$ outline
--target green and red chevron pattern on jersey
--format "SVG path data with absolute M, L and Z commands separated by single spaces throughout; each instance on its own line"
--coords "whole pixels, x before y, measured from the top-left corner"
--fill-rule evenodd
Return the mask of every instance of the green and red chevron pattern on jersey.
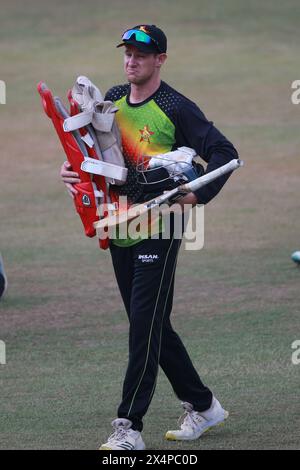
M 172 121 L 171 116 L 174 112 L 173 109 L 176 99 L 168 85 L 162 82 L 158 90 L 146 100 L 141 103 L 133 104 L 129 102 L 129 95 L 130 85 L 123 85 L 114 87 L 107 93 L 106 98 L 114 102 L 119 109 L 116 115 L 116 119 L 122 136 L 123 153 L 128 169 L 127 183 L 123 186 L 118 188 L 119 195 L 127 195 L 130 202 L 137 202 L 142 194 L 142 188 L 137 179 L 136 165 L 141 157 L 155 155 L 168 152 L 175 148 L 175 125 Z

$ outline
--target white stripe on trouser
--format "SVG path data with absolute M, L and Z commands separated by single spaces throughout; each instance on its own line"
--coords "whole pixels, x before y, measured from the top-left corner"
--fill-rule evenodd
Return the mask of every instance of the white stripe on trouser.
M 154 321 L 156 314 L 157 306 L 163 281 L 163 279 L 170 251 L 173 244 L 174 239 L 174 235 L 173 237 L 169 247 L 166 257 L 163 270 L 159 288 L 154 310 L 152 321 L 149 335 L 147 352 L 145 364 L 143 372 L 132 399 L 131 403 L 127 416 L 130 416 L 130 414 L 133 404 L 134 400 L 139 388 L 145 374 L 149 357 L 150 346 Z
M 162 333 L 163 327 L 163 323 L 165 315 L 166 305 L 167 305 L 168 297 L 173 278 L 177 261 L 178 256 L 179 252 L 179 246 L 178 249 L 173 268 L 172 275 L 170 279 L 170 281 L 167 294 L 163 312 L 163 316 L 162 318 L 160 335 L 159 346 L 158 356 L 157 367 L 157 372 L 156 377 L 153 388 L 150 395 L 149 402 L 151 401 L 156 385 L 158 377 L 159 364 L 161 348 Z

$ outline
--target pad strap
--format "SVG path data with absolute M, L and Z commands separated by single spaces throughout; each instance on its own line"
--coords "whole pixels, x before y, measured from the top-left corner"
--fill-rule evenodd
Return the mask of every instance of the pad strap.
M 127 173 L 127 169 L 113 164 L 94 159 L 95 158 L 86 157 L 84 161 L 81 164 L 81 170 L 90 173 L 103 176 L 122 181 L 126 181 Z

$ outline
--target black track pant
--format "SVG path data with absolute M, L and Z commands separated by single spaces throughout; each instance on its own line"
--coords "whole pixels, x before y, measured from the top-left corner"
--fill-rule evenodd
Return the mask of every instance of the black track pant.
M 110 248 L 115 272 L 120 291 L 125 305 L 130 324 L 129 339 L 129 362 L 123 386 L 122 401 L 118 410 L 118 417 L 130 419 L 133 424 L 132 428 L 141 431 L 143 427 L 142 420 L 149 406 L 155 389 L 159 364 L 168 378 L 178 398 L 182 401 L 186 401 L 194 405 L 194 410 L 203 411 L 210 407 L 212 399 L 212 393 L 201 381 L 180 338 L 173 329 L 170 320 L 173 297 L 175 268 L 181 240 L 146 239 L 131 247 L 118 247 L 112 244 Z

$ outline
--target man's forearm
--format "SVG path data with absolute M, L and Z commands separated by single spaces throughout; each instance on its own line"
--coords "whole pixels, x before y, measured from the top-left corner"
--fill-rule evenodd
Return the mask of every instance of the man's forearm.
M 238 159 L 239 157 L 237 152 L 233 145 L 227 140 L 220 148 L 216 148 L 213 154 L 211 154 L 205 173 L 208 173 L 224 165 L 233 159 Z M 195 191 L 195 195 L 197 199 L 197 204 L 206 204 L 214 198 L 220 191 L 232 173 L 228 173 L 223 175 L 207 185 Z

